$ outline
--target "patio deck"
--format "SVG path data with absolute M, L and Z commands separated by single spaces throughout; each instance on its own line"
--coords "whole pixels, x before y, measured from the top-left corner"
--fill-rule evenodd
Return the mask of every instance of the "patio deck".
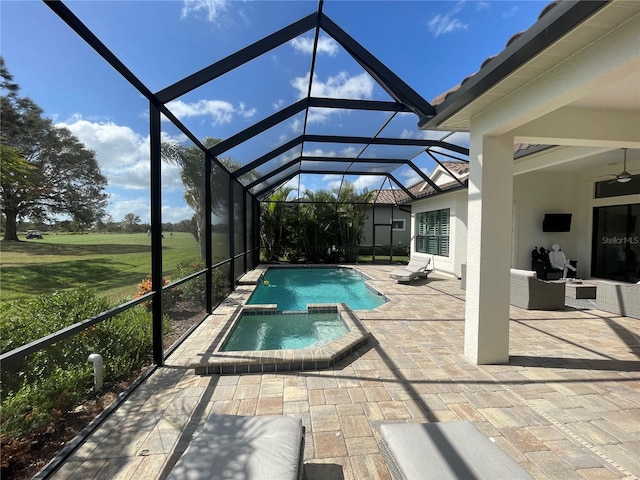
M 253 288 L 243 284 L 191 335 L 189 339 L 98 428 L 55 474 L 53 478 L 147 479 L 164 478 L 186 448 L 193 433 L 211 413 L 250 415 L 290 415 L 302 418 L 306 427 L 305 470 L 307 480 L 362 479 L 386 480 L 390 476 L 378 449 L 381 423 L 470 420 L 537 479 L 628 479 L 640 477 L 640 320 L 614 316 L 601 311 L 571 309 L 555 312 L 527 311 L 511 306 L 511 359 L 509 365 L 475 366 L 463 357 L 464 293 L 458 281 L 432 275 L 411 285 L 399 285 L 387 277 L 393 266 L 357 266 L 390 301 L 373 311 L 356 311 L 374 337 L 369 343 L 331 369 L 322 371 L 200 376 L 186 366 L 205 355 L 238 304 L 242 304 Z M 259 272 L 254 270 L 246 279 L 255 281 Z

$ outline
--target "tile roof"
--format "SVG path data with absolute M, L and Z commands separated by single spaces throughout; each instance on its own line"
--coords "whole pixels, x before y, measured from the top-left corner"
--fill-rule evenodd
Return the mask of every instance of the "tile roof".
M 381 204 L 387 204 L 394 205 L 403 202 L 407 198 L 408 198 L 405 192 L 399 189 L 382 189 L 378 191 L 378 193 L 371 201 L 372 203 Z
M 381 204 L 405 204 L 414 201 L 405 192 L 399 189 L 381 189 L 372 201 L 372 203 Z M 450 171 L 459 175 L 459 179 L 466 185 L 469 170 L 469 166 L 467 162 L 453 161 L 442 161 L 441 164 Z M 423 198 L 438 193 L 434 188 L 425 181 L 422 180 L 406 188 L 418 199 Z M 458 181 L 452 181 L 439 186 L 443 192 L 457 188 L 462 188 Z

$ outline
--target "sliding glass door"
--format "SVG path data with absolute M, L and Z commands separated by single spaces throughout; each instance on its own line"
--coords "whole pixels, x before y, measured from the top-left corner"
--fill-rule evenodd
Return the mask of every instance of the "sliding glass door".
M 593 209 L 592 269 L 591 276 L 595 277 L 636 283 L 640 280 L 640 233 L 637 219 L 640 215 L 640 203 L 623 205 L 599 207 Z

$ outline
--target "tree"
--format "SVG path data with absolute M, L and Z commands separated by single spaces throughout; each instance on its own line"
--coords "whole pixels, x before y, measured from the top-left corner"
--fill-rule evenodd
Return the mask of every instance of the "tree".
M 120 222 L 123 230 L 128 233 L 132 233 L 136 232 L 138 225 L 142 222 L 139 216 L 132 213 L 128 213 L 122 218 L 124 219 Z
M 375 192 L 366 190 L 358 194 L 354 185 L 346 181 L 340 191 L 335 191 L 337 198 L 337 219 L 339 227 L 338 230 L 340 242 L 344 251 L 346 261 L 356 261 L 359 247 L 362 236 L 362 232 L 372 198 Z
M 335 217 L 335 196 L 329 191 L 320 190 L 316 192 L 306 191 L 304 197 L 308 203 L 303 204 L 300 209 L 300 218 L 299 222 L 303 233 L 303 243 L 307 260 L 314 262 L 319 262 L 325 260 L 329 260 L 330 254 L 326 253 L 337 243 Z
M 190 147 L 166 142 L 161 145 L 161 152 L 163 160 L 179 166 L 181 179 L 185 189 L 184 197 L 188 205 L 193 209 L 196 226 L 194 235 L 199 243 L 201 258 L 205 258 L 206 246 L 205 231 L 206 219 L 205 196 L 205 171 L 204 152 L 199 148 L 194 146 Z M 218 167 L 214 167 L 211 177 L 211 208 L 213 213 L 219 216 L 227 215 L 228 201 L 228 194 L 230 185 L 228 176 Z M 229 171 L 236 171 L 241 165 L 227 157 L 218 160 Z M 222 141 L 211 137 L 205 137 L 201 143 L 209 149 Z
M 305 192 L 305 202 L 296 206 L 295 211 L 290 203 L 285 203 L 291 189 L 283 188 L 270 195 L 261 205 L 261 244 L 264 249 L 267 262 L 276 260 L 286 251 L 293 252 L 295 257 L 298 252 L 303 252 L 306 260 L 312 262 L 335 261 L 338 254 L 333 249 L 334 245 L 345 261 L 356 261 L 363 228 L 374 192 L 366 190 L 358 194 L 354 185 L 345 181 L 341 189 L 310 191 Z M 282 245 L 286 239 L 287 245 Z
M 293 227 L 292 222 L 287 220 L 287 211 L 284 203 L 293 189 L 289 187 L 283 187 L 270 194 L 267 200 L 261 204 L 260 215 L 260 232 L 261 244 L 264 249 L 265 258 L 267 262 L 277 261 L 282 252 L 282 241 L 285 237 L 292 241 L 292 236 L 286 235 L 286 231 L 288 227 Z
M 55 127 L 49 119 L 44 118 L 42 109 L 27 97 L 18 97 L 19 88 L 6 68 L 3 60 L 0 56 L 0 73 L 2 77 L 0 103 L 1 122 L 0 127 L 0 140 L 2 148 L 2 172 L 0 190 L 0 209 L 6 220 L 4 241 L 17 241 L 17 218 L 26 217 L 39 223 L 58 215 L 69 215 L 76 226 L 82 229 L 86 228 L 103 216 L 108 197 L 104 192 L 107 182 L 100 170 L 94 152 L 89 150 L 67 129 Z M 6 162 L 5 151 L 9 154 Z

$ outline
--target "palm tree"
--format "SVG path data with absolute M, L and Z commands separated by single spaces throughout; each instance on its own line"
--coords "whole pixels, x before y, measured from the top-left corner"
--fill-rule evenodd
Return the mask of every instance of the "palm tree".
M 266 201 L 261 204 L 260 215 L 260 233 L 261 243 L 265 253 L 265 258 L 267 262 L 277 261 L 282 252 L 282 243 L 286 231 L 292 222 L 287 220 L 287 211 L 285 202 L 290 194 L 294 189 L 290 187 L 282 187 L 269 195 Z
M 180 166 L 180 176 L 185 189 L 184 197 L 187 203 L 194 211 L 196 229 L 193 233 L 199 243 L 201 258 L 205 258 L 206 246 L 205 230 L 206 220 L 205 195 L 205 158 L 204 153 L 200 148 L 193 146 L 189 147 L 173 143 L 166 143 L 161 144 L 161 154 L 164 161 Z M 228 200 L 229 182 L 228 177 L 219 166 L 214 166 L 211 178 L 212 213 L 222 217 L 226 212 Z M 229 171 L 236 171 L 241 165 L 237 162 L 233 161 L 229 156 L 218 160 Z M 218 144 L 221 140 L 206 136 L 201 143 L 208 149 Z
M 375 192 L 366 190 L 358 194 L 354 185 L 349 182 L 345 182 L 340 190 L 335 192 L 337 196 L 337 210 L 338 232 L 341 246 L 344 251 L 346 261 L 351 262 L 356 262 L 364 224 L 370 204 Z
M 306 259 L 313 262 L 318 262 L 322 260 L 329 260 L 331 247 L 337 243 L 336 232 L 336 228 L 335 203 L 336 199 L 333 193 L 321 190 L 316 192 L 306 191 L 304 197 L 307 202 L 300 209 L 299 224 L 302 235 L 302 241 Z

